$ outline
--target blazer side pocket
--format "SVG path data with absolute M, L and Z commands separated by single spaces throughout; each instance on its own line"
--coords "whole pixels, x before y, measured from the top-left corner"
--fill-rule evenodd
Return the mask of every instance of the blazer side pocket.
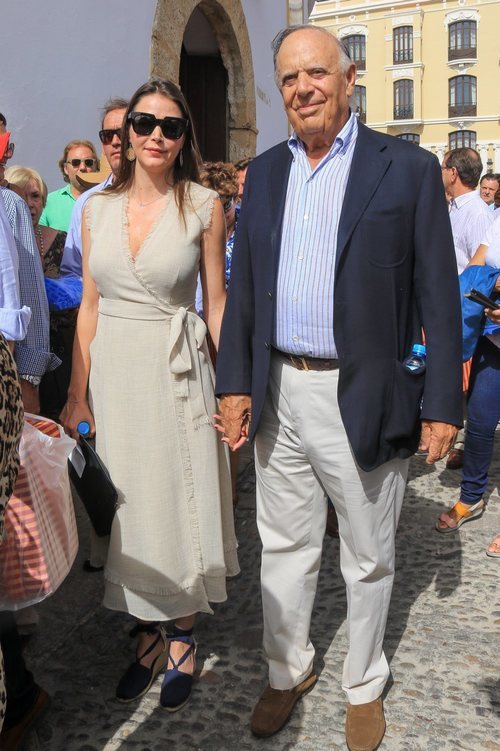
M 384 435 L 385 439 L 390 442 L 411 438 L 419 428 L 421 405 L 425 382 L 425 372 L 417 375 L 408 370 L 401 362 L 394 360 L 392 390 L 388 405 L 388 418 L 385 426 Z

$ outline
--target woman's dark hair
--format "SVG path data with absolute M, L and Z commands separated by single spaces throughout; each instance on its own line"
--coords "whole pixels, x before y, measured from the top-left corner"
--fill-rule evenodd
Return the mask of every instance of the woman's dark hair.
M 180 215 L 184 220 L 184 209 L 189 187 L 189 181 L 199 183 L 199 168 L 201 160 L 190 111 L 186 101 L 180 89 L 171 81 L 160 79 L 152 79 L 140 87 L 132 96 L 128 105 L 124 119 L 121 135 L 121 144 L 120 167 L 115 181 L 103 192 L 111 194 L 124 192 L 129 189 L 133 181 L 135 170 L 135 160 L 132 162 L 127 159 L 126 152 L 130 145 L 129 134 L 130 123 L 128 121 L 129 114 L 136 109 L 137 104 L 142 97 L 153 94 L 161 94 L 177 104 L 183 115 L 189 122 L 182 149 L 174 164 L 173 171 L 174 196 Z M 182 164 L 179 158 L 182 153 Z

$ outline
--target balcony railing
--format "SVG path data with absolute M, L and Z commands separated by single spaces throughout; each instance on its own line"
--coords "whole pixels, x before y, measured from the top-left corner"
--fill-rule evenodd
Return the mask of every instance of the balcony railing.
M 394 120 L 398 120 L 413 119 L 414 114 L 413 113 L 413 106 L 409 107 L 409 106 L 404 107 L 400 106 L 395 106 L 393 114 L 394 114 Z
M 354 59 L 355 64 L 358 71 L 365 71 L 366 69 L 366 60 L 364 59 Z
M 393 64 L 413 63 L 413 50 L 401 50 L 403 51 L 394 52 L 393 57 Z
M 455 48 L 448 48 L 448 61 L 451 61 L 459 59 L 477 59 L 477 47 L 457 47 Z
M 449 105 L 448 110 L 448 117 L 451 118 L 463 116 L 477 116 L 477 105 L 468 103 L 468 104 L 453 105 Z

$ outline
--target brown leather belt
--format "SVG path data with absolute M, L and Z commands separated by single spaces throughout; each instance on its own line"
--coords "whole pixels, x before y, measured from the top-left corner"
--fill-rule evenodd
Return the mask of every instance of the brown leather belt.
M 339 360 L 332 358 L 317 358 L 294 355 L 278 350 L 276 350 L 280 355 L 293 365 L 296 369 L 301 370 L 325 371 L 339 369 Z

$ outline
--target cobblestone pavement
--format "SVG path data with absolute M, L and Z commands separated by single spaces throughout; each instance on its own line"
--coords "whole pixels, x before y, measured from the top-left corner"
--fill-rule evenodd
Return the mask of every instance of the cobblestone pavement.
M 346 749 L 343 732 L 345 705 L 340 680 L 346 645 L 344 630 L 346 599 L 339 568 L 338 541 L 325 537 L 324 556 L 312 629 L 320 678 L 315 689 L 298 704 L 288 726 L 279 735 L 264 741 L 252 738 L 248 725 L 249 714 L 267 679 L 261 651 L 261 611 L 258 579 L 260 547 L 254 519 L 254 472 L 250 461 L 239 476 L 240 502 L 236 514 L 242 574 L 230 582 L 228 602 L 217 607 L 215 616 L 198 619 L 198 667 L 201 672 L 189 704 L 177 715 L 170 715 L 159 707 L 161 676 L 147 696 L 133 705 L 123 705 L 114 700 L 114 687 L 131 658 L 133 644 L 127 635 L 132 619 L 101 608 L 102 575 L 83 573 L 82 562 L 87 554 L 88 522 L 79 508 L 81 550 L 73 570 L 58 592 L 38 607 L 41 625 L 27 647 L 27 658 L 38 680 L 53 695 L 52 707 L 26 745 L 27 751 L 161 751 L 202 749 L 208 751 L 270 751 Z M 490 505 L 483 518 L 464 525 L 457 534 L 439 535 L 433 528 L 437 515 L 456 499 L 460 473 L 445 470 L 443 462 L 429 468 L 422 457 L 414 457 L 397 540 L 397 573 L 386 635 L 386 650 L 393 676 L 385 698 L 387 732 L 380 751 L 500 751 L 500 687 L 499 683 L 500 609 L 497 586 L 500 561 L 485 556 L 485 546 L 500 529 L 500 505 L 496 486 L 500 475 L 500 456 L 497 452 L 492 468 Z

